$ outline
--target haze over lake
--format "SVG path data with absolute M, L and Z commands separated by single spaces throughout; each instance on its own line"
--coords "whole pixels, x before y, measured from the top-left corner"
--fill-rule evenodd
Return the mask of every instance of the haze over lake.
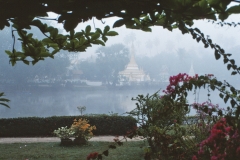
M 16 117 L 20 117 L 37 116 L 41 117 L 66 115 L 81 115 L 77 108 L 79 106 L 86 106 L 86 110 L 83 114 L 107 114 L 110 112 L 122 114 L 134 108 L 136 102 L 132 101 L 131 98 L 135 97 L 139 94 L 151 94 L 155 93 L 158 89 L 148 89 L 126 90 L 107 90 L 95 89 L 97 90 L 83 91 L 72 91 L 68 90 L 62 91 L 35 91 L 27 91 L 5 92 L 11 98 L 11 102 L 8 104 L 12 107 L 10 109 L 3 107 L 0 108 L 0 118 Z
M 36 116 L 38 117 L 61 116 L 80 115 L 80 111 L 76 108 L 79 106 L 86 106 L 86 111 L 83 112 L 83 114 L 102 114 L 117 113 L 121 115 L 135 108 L 136 107 L 135 103 L 138 101 L 132 101 L 131 99 L 136 97 L 140 94 L 146 95 L 156 93 L 160 88 L 154 88 L 130 89 L 118 90 L 120 89 L 112 90 L 103 89 L 99 88 L 90 90 L 49 90 L 13 91 L 7 91 L 6 94 L 11 98 L 11 102 L 8 104 L 12 107 L 10 109 L 5 107 L 0 107 L 0 118 L 28 117 Z M 197 99 L 201 103 L 207 100 L 207 92 L 203 90 L 199 90 L 199 98 L 191 93 L 189 93 L 189 97 L 188 99 L 189 103 L 193 103 Z M 220 107 L 226 107 L 222 100 L 219 100 L 217 92 L 212 92 L 211 99 L 214 104 L 219 103 Z M 195 112 L 192 110 L 190 113 L 192 116 Z M 159 93 L 162 94 L 161 90 Z

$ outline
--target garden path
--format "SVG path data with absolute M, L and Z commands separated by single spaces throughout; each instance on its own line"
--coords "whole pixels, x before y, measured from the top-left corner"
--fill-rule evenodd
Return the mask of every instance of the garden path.
M 10 138 L 0 137 L 0 143 L 30 143 L 47 142 L 60 142 L 60 139 L 56 137 L 32 137 L 26 138 L 20 137 L 12 138 L 12 137 Z M 115 141 L 112 139 L 117 138 L 114 136 L 96 136 L 92 137 L 89 141 L 104 141 L 111 142 Z M 135 141 L 144 140 L 140 137 L 135 138 L 131 139 L 127 138 L 127 141 Z M 119 140 L 123 139 L 123 136 L 118 136 Z M 123 141 L 125 141 L 124 139 Z

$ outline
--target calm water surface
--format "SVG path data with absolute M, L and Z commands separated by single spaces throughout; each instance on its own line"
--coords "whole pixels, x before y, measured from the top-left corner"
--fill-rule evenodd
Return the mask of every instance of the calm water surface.
M 79 106 L 86 106 L 86 110 L 83 114 L 109 114 L 109 112 L 117 113 L 122 114 L 135 108 L 136 101 L 132 101 L 131 98 L 136 97 L 140 94 L 146 95 L 147 94 L 153 94 L 161 88 L 155 88 L 148 89 L 136 89 L 114 90 L 96 90 L 86 91 L 76 90 L 72 91 L 70 90 L 62 91 L 64 90 L 53 91 L 49 90 L 43 91 L 45 90 L 40 91 L 36 90 L 28 91 L 6 91 L 5 93 L 11 101 L 9 104 L 12 107 L 9 109 L 0 105 L 0 118 L 27 117 L 31 116 L 46 117 L 50 116 L 73 115 L 80 115 L 80 111 L 76 108 Z M 199 98 L 194 96 L 193 93 L 189 93 L 189 97 L 188 99 L 189 103 L 193 103 L 196 97 L 200 103 L 207 100 L 206 91 L 200 90 L 199 94 Z M 211 93 L 211 98 L 213 103 L 218 103 L 222 107 L 226 106 L 218 97 L 218 93 Z M 190 114 L 195 114 L 192 110 Z

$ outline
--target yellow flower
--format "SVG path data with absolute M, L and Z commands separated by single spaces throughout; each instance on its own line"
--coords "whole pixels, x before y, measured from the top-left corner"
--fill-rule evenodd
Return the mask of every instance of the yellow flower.
M 88 120 L 86 119 L 81 119 L 81 118 L 78 120 L 74 119 L 73 123 L 71 127 L 72 130 L 76 133 L 76 137 L 83 137 L 87 139 L 90 139 L 93 135 L 92 131 L 95 130 L 96 130 L 96 126 L 90 126 L 92 125 L 88 124 Z

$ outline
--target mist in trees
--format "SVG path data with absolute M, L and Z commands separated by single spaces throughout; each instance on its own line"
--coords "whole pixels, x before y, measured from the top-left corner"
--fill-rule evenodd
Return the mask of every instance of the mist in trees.
M 69 67 L 70 63 L 69 59 L 66 52 L 62 52 L 55 56 L 54 59 L 50 58 L 45 59 L 45 61 L 43 61 L 34 65 L 27 65 L 21 62 L 18 62 L 14 67 L 10 64 L 8 55 L 5 52 L 5 50 L 12 47 L 13 39 L 11 39 L 11 35 L 9 30 L 5 29 L 4 31 L 0 32 L 1 40 L 0 53 L 1 51 L 0 58 L 0 84 L 5 85 L 13 85 L 17 86 L 19 85 L 23 86 L 27 84 L 27 82 L 36 78 L 36 77 L 41 78 L 51 78 L 56 79 L 60 77 L 62 77 L 62 78 L 66 75 L 67 71 L 67 67 Z M 14 48 L 20 48 L 20 44 L 16 44 Z M 38 36 L 38 34 L 35 35 Z
M 171 54 L 167 52 L 160 52 L 160 54 L 157 54 L 151 57 L 147 56 L 138 56 L 137 55 L 136 60 L 138 64 L 144 71 L 150 75 L 151 79 L 159 80 L 161 79 L 160 72 L 161 74 L 161 69 L 163 66 L 168 68 L 167 69 L 169 75 L 175 75 L 179 73 L 189 73 L 192 64 L 195 73 L 201 75 L 209 74 L 213 74 L 221 80 L 227 80 L 236 84 L 237 84 L 238 77 L 232 78 L 231 73 L 227 70 L 225 65 L 220 61 L 216 61 L 215 59 L 209 51 L 202 51 L 202 55 L 200 56 L 197 55 L 194 50 L 188 50 L 185 48 L 179 48 L 175 50 L 175 54 Z M 228 50 L 233 54 L 233 56 L 236 60 L 237 61 L 240 57 L 237 51 L 240 47 L 232 47 L 234 48 Z M 172 55 L 170 56 L 167 55 Z

